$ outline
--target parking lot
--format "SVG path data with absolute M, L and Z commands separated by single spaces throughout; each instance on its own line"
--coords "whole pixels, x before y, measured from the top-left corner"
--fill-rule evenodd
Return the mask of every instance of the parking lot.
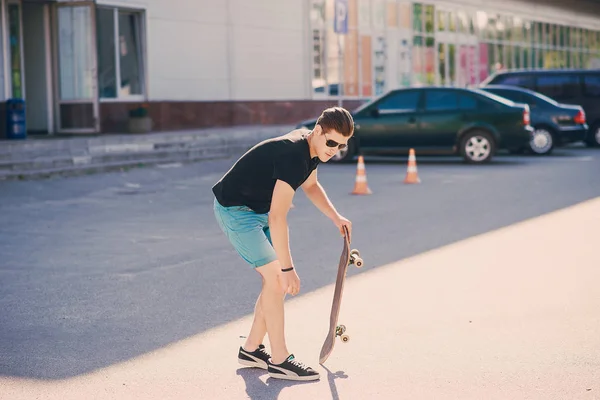
M 62 179 L 0 182 L 3 201 L 0 205 L 0 253 L 4 254 L 0 275 L 0 305 L 3 311 L 0 322 L 0 374 L 5 377 L 66 380 L 130 360 L 250 314 L 261 283 L 232 250 L 213 220 L 211 186 L 230 166 L 232 159 L 177 166 L 173 165 Z M 422 253 L 556 211 L 600 196 L 600 151 L 579 146 L 560 149 L 545 157 L 501 154 L 487 165 L 466 165 L 457 157 L 432 157 L 416 155 L 420 185 L 405 185 L 406 158 L 365 157 L 367 180 L 373 194 L 368 196 L 350 196 L 356 173 L 356 163 L 321 165 L 319 177 L 335 206 L 354 223 L 353 245 L 359 248 L 367 265 L 361 270 L 350 270 L 352 276 Z M 299 299 L 332 283 L 341 244 L 338 232 L 299 192 L 290 216 L 291 250 L 303 283 Z M 512 250 L 500 247 L 493 253 L 480 255 L 482 264 Z M 594 239 L 584 231 L 575 240 L 594 245 Z M 537 254 L 514 254 L 515 263 L 523 256 L 535 261 Z M 571 252 L 568 242 L 559 251 Z M 314 321 L 315 329 L 324 321 Z M 456 268 L 455 264 L 437 267 Z

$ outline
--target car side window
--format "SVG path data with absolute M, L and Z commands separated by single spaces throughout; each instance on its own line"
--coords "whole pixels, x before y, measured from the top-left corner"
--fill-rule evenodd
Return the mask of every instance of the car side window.
M 537 91 L 551 98 L 556 99 L 576 97 L 579 93 L 579 77 L 576 75 L 555 75 L 549 74 L 547 75 L 541 75 L 537 77 Z
M 417 91 L 402 91 L 393 93 L 388 96 L 380 101 L 377 105 L 377 109 L 381 112 L 385 113 L 396 112 L 404 112 L 415 111 L 417 108 L 420 93 Z
M 600 98 L 600 74 L 596 75 L 584 75 L 584 96 L 589 97 Z
M 473 110 L 477 109 L 478 105 L 477 100 L 472 96 L 464 94 L 459 95 L 459 109 L 464 110 Z
M 448 90 L 428 90 L 425 94 L 425 110 L 428 111 L 456 110 L 458 103 L 458 97 L 456 92 Z
M 501 96 L 506 98 L 514 102 L 519 103 L 524 103 L 529 104 L 533 102 L 534 101 L 532 97 L 524 94 L 522 92 L 510 91 L 506 91 L 505 94 L 501 94 Z
M 516 86 L 530 89 L 534 89 L 534 81 L 532 76 L 524 75 L 510 75 L 504 76 L 499 78 L 494 84 L 499 84 L 512 86 Z

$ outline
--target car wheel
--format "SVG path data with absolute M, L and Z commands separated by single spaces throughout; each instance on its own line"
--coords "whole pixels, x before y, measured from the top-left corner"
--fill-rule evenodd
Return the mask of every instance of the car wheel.
M 586 144 L 590 147 L 600 147 L 600 123 L 597 123 L 590 128 L 589 135 L 586 141 Z
M 348 146 L 344 149 L 340 150 L 329 160 L 335 162 L 348 162 L 352 160 L 356 152 L 356 146 L 355 141 L 352 137 L 348 142 Z
M 538 155 L 546 155 L 551 153 L 554 147 L 555 142 L 552 133 L 547 129 L 543 127 L 536 127 L 533 132 L 531 140 L 529 144 L 529 148 L 532 153 Z
M 492 158 L 495 152 L 495 143 L 492 137 L 489 133 L 482 131 L 473 131 L 465 133 L 461 141 L 461 154 L 466 162 L 479 164 L 489 162 Z

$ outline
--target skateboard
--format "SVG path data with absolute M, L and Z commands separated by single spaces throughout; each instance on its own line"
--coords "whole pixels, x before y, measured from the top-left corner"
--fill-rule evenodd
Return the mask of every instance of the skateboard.
M 352 264 L 359 268 L 363 266 L 363 261 L 360 257 L 359 251 L 355 249 L 350 250 L 349 234 L 345 227 L 344 245 L 339 263 L 337 277 L 334 291 L 334 295 L 331 310 L 329 331 L 322 346 L 319 360 L 320 364 L 324 363 L 332 352 L 335 343 L 335 339 L 340 336 L 343 343 L 349 342 L 350 336 L 345 334 L 346 328 L 344 325 L 338 325 L 338 320 L 340 308 L 341 298 L 345 281 L 346 273 L 348 266 Z

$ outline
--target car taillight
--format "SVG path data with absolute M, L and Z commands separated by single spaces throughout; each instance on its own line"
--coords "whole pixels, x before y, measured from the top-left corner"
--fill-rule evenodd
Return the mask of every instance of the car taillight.
M 526 126 L 530 124 L 530 112 L 528 107 L 526 107 L 523 112 L 523 124 L 526 125 Z
M 574 118 L 574 122 L 577 124 L 585 124 L 586 120 L 585 114 L 581 109 L 576 116 Z

